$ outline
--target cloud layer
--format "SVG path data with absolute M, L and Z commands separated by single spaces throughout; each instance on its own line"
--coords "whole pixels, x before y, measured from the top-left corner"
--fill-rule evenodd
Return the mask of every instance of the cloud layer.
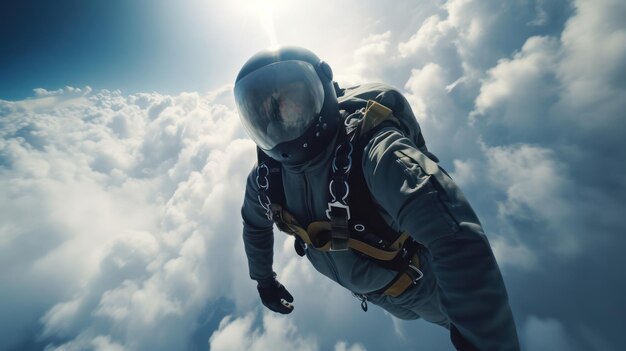
M 52 349 L 69 341 L 68 347 L 81 349 L 87 345 L 120 345 L 132 349 L 158 348 L 175 349 L 185 345 L 195 329 L 197 314 L 211 301 L 233 289 L 230 276 L 235 273 L 222 267 L 243 267 L 240 256 L 239 223 L 232 219 L 241 199 L 243 180 L 252 162 L 253 145 L 242 137 L 236 115 L 228 108 L 195 94 L 185 94 L 175 97 L 147 94 L 123 96 L 118 92 L 67 89 L 55 92 L 39 91 L 34 99 L 16 102 L 2 102 L 3 109 L 1 188 L 3 200 L 2 275 L 10 279 L 12 291 L 3 291 L 3 304 L 16 311 L 2 315 L 3 339 L 9 346 L 20 341 L 16 328 L 42 324 L 41 337 Z
M 287 317 L 261 312 L 253 283 L 249 280 L 241 241 L 240 208 L 245 177 L 254 161 L 254 144 L 244 135 L 234 110 L 229 85 L 210 94 L 189 93 L 171 96 L 156 93 L 125 95 L 118 91 L 66 88 L 55 91 L 36 89 L 33 97 L 19 101 L 0 101 L 0 276 L 4 286 L 0 291 L 0 349 L 97 350 L 195 349 L 229 350 L 282 348 L 312 350 L 451 349 L 445 330 L 420 321 L 402 322 L 375 308 L 363 315 L 358 302 L 294 255 L 289 240 L 277 235 L 274 269 L 296 298 L 296 311 Z M 525 350 L 620 350 L 626 284 L 619 268 L 626 263 L 620 251 L 626 243 L 621 215 L 626 212 L 626 150 L 621 144 L 626 131 L 626 27 L 623 23 L 626 6 L 617 0 L 538 1 L 514 2 L 448 0 L 379 19 L 368 35 L 358 39 L 360 48 L 346 55 L 348 64 L 333 66 L 342 86 L 377 79 L 400 87 L 412 104 L 430 147 L 459 183 L 481 217 L 504 273 Z M 410 24 L 410 33 L 394 22 Z

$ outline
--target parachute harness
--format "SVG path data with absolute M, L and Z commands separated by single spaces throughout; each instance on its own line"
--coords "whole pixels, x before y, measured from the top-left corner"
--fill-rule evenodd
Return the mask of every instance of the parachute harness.
M 257 168 L 256 183 L 259 189 L 258 194 L 258 200 L 263 209 L 266 211 L 266 217 L 270 220 L 272 220 L 271 201 L 268 195 L 269 189 L 269 181 L 268 177 L 269 173 L 269 167 L 264 163 L 260 163 Z
M 350 116 L 345 121 L 346 131 L 345 136 L 342 132 L 342 142 L 336 147 L 332 163 L 332 170 L 329 185 L 330 200 L 327 205 L 326 216 L 331 222 L 330 251 L 344 251 L 349 249 L 348 241 L 350 234 L 349 222 L 351 216 L 348 198 L 350 191 L 348 180 L 352 166 L 352 155 L 354 150 L 353 141 L 358 132 L 358 120 L 350 124 Z M 362 114 L 364 110 L 360 110 L 356 112 Z
M 258 187 L 258 200 L 266 215 L 280 230 L 295 237 L 295 249 L 300 256 L 304 256 L 306 248 L 310 247 L 322 251 L 341 251 L 352 250 L 356 253 L 369 258 L 385 268 L 399 272 L 389 284 L 378 291 L 368 293 L 397 297 L 419 281 L 423 276 L 420 267 L 418 252 L 422 247 L 406 233 L 396 232 L 387 225 L 373 206 L 367 205 L 371 200 L 356 196 L 354 200 L 354 214 L 351 214 L 349 201 L 350 189 L 348 180 L 353 164 L 353 159 L 359 161 L 362 154 L 356 150 L 354 144 L 364 138 L 360 135 L 373 130 L 381 122 L 392 117 L 390 110 L 370 99 L 367 107 L 356 112 L 345 120 L 345 133 L 341 133 L 339 144 L 335 149 L 329 183 L 329 199 L 326 215 L 330 221 L 317 221 L 310 223 L 305 230 L 283 206 L 286 200 L 283 187 L 280 163 L 258 149 L 258 166 L 256 172 L 256 183 Z M 355 294 L 362 302 L 362 309 L 367 310 L 367 297 L 363 294 Z M 364 183 L 356 183 L 358 190 L 369 194 Z M 354 170 L 357 175 L 362 172 L 358 166 Z M 364 118 L 349 118 L 354 115 Z M 361 144 L 356 146 L 361 150 Z M 367 208 L 372 211 L 363 211 Z

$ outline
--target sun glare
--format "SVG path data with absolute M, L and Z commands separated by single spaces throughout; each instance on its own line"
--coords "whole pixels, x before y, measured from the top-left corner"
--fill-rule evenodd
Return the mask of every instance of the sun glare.
M 268 37 L 269 45 L 269 49 L 277 48 L 279 44 L 275 26 L 275 15 L 276 11 L 284 9 L 287 2 L 279 0 L 240 0 L 232 2 L 237 8 L 254 16 L 258 19 L 259 23 Z

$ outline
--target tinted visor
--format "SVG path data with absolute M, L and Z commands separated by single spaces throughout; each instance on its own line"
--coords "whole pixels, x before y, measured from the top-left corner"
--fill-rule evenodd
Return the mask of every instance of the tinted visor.
M 265 66 L 251 73 L 236 83 L 234 88 L 235 100 L 244 126 L 250 136 L 261 149 L 270 150 L 280 143 L 296 139 L 302 135 L 318 117 L 322 108 L 324 100 L 324 92 L 322 84 L 313 66 L 309 63 L 301 61 L 284 61 Z

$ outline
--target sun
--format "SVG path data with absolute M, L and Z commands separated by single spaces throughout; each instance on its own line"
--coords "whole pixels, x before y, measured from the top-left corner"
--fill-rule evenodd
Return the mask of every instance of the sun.
M 268 37 L 269 43 L 269 48 L 272 49 L 278 48 L 279 43 L 275 26 L 276 12 L 283 12 L 286 8 L 289 2 L 285 0 L 238 0 L 233 2 L 233 5 L 237 7 L 238 9 L 254 16 L 259 20 L 259 23 Z

